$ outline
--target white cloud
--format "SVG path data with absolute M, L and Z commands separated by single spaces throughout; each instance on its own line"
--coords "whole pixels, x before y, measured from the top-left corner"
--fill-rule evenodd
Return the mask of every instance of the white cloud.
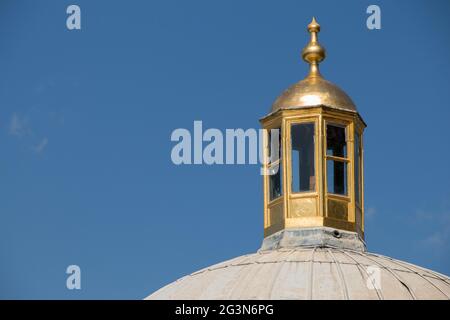
M 46 137 L 44 137 L 37 145 L 33 147 L 33 150 L 37 153 L 42 153 L 48 144 L 48 138 Z
M 445 245 L 447 241 L 448 235 L 449 234 L 445 234 L 440 231 L 438 231 L 434 233 L 425 238 L 422 242 L 423 244 L 435 247 L 439 246 L 440 247 Z
M 13 113 L 11 117 L 10 121 L 8 125 L 8 133 L 9 135 L 21 138 L 23 137 L 25 138 L 23 141 L 28 144 L 32 144 L 33 145 L 29 148 L 37 154 L 41 154 L 45 150 L 47 146 L 49 141 L 47 137 L 42 138 L 38 139 L 30 124 L 29 117 L 27 116 L 23 116 L 17 113 Z
M 427 246 L 437 248 L 447 248 L 450 242 L 450 213 L 446 210 L 438 212 L 428 211 L 419 210 L 416 215 L 416 221 L 423 226 L 427 226 L 431 225 L 434 230 L 430 233 L 423 239 L 422 239 L 421 243 Z
M 365 214 L 366 218 L 373 218 L 376 213 L 376 209 L 373 207 L 367 207 L 365 210 Z
M 9 125 L 8 132 L 11 135 L 20 137 L 31 133 L 31 129 L 30 128 L 28 119 L 25 117 L 21 117 L 16 113 L 14 113 L 11 118 Z

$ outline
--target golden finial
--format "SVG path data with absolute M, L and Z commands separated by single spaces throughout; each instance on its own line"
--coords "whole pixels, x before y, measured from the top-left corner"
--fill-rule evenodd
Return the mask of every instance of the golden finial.
M 307 45 L 302 51 L 302 56 L 303 60 L 304 60 L 310 64 L 310 72 L 308 77 L 319 77 L 321 76 L 319 71 L 318 64 L 325 59 L 326 54 L 324 48 L 319 44 L 317 35 L 320 30 L 320 26 L 317 22 L 315 18 L 313 17 L 311 22 L 308 26 L 308 30 L 311 35 L 310 41 Z

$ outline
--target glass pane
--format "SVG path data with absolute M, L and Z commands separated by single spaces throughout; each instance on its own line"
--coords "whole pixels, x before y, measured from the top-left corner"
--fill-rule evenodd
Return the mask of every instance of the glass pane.
M 276 199 L 282 195 L 282 183 L 281 179 L 282 175 L 281 168 L 281 132 L 280 128 L 275 128 L 268 131 L 268 140 L 269 148 L 270 164 L 280 159 L 279 163 L 275 165 L 271 165 L 268 170 L 269 178 L 269 197 L 270 201 Z M 275 137 L 278 136 L 278 139 Z
M 295 124 L 291 126 L 291 134 L 292 150 L 291 154 L 292 164 L 292 192 L 296 192 L 315 191 L 315 159 L 314 136 L 315 127 L 314 123 L 304 123 L 300 124 Z
M 355 175 L 354 180 L 355 178 L 355 195 L 356 203 L 359 204 L 361 203 L 360 181 L 360 159 L 361 155 L 360 142 L 360 138 L 358 134 L 355 134 L 355 152 L 354 150 L 355 158 Z
M 347 195 L 347 163 L 339 161 L 331 160 L 327 160 L 327 188 L 329 193 L 337 194 L 342 195 Z
M 347 155 L 346 140 L 346 136 L 345 127 L 341 127 L 336 125 L 327 125 L 327 131 L 326 129 L 327 139 L 327 155 L 341 157 L 346 157 Z
M 269 169 L 269 175 L 270 173 L 269 180 L 269 185 L 270 201 L 275 199 L 281 196 L 282 194 L 282 190 L 281 175 L 282 177 L 281 170 L 282 166 L 280 165 L 275 165 Z
M 280 128 L 274 128 L 276 129 L 272 129 L 268 130 L 268 135 L 269 155 L 270 159 L 269 162 L 274 162 L 278 160 L 281 156 L 281 135 Z M 277 141 L 276 136 L 278 136 L 278 140 Z

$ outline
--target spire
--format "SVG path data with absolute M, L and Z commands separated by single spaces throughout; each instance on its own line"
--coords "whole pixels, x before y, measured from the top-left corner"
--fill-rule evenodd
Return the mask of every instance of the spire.
M 307 29 L 311 36 L 310 42 L 307 45 L 302 51 L 302 56 L 303 60 L 304 60 L 310 64 L 310 72 L 308 77 L 321 77 L 319 70 L 318 64 L 325 59 L 326 54 L 325 53 L 325 49 L 319 44 L 317 35 L 320 30 L 320 26 L 317 22 L 313 16 L 311 23 L 308 25 Z

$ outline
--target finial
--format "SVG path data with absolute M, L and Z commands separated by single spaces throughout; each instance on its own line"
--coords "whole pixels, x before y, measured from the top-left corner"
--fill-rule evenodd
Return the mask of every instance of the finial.
M 321 76 L 319 71 L 318 64 L 325 59 L 326 54 L 324 49 L 318 42 L 318 38 L 317 34 L 320 32 L 320 26 L 317 22 L 313 16 L 311 23 L 308 25 L 307 29 L 311 35 L 310 41 L 307 45 L 302 51 L 302 56 L 303 60 L 304 60 L 310 64 L 310 72 L 308 77 L 319 77 Z
M 317 22 L 315 18 L 316 17 L 313 17 L 311 22 L 308 26 L 308 31 L 311 32 L 320 32 L 320 26 Z

